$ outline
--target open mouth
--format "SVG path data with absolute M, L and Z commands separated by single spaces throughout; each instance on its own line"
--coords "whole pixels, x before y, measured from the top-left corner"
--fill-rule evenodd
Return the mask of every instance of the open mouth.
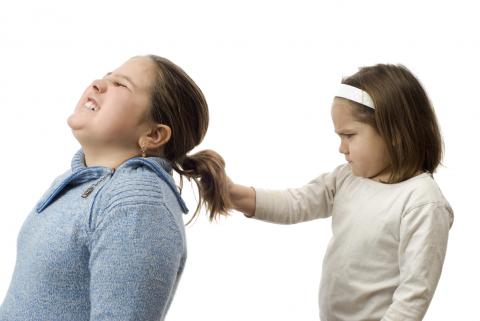
M 97 105 L 96 101 L 91 98 L 88 98 L 87 102 L 83 105 L 83 109 L 84 108 L 88 109 L 92 111 L 96 111 L 99 110 L 99 106 Z

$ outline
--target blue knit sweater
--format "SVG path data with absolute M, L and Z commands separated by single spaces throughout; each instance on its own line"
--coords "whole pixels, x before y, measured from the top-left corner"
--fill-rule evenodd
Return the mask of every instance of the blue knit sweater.
M 18 236 L 16 265 L 10 286 L 4 301 L 0 308 L 0 321 L 107 321 L 143 321 L 164 320 L 186 261 L 186 243 L 182 214 L 188 211 L 181 197 L 178 193 L 171 175 L 171 168 L 165 160 L 155 157 L 129 159 L 115 170 L 104 167 L 85 167 L 83 150 L 79 150 L 74 156 L 71 170 L 58 177 L 27 218 Z

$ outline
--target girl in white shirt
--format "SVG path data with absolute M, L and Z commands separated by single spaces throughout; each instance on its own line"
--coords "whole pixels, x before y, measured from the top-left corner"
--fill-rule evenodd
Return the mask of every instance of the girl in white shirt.
M 355 74 L 343 80 L 332 106 L 331 112 L 335 131 L 341 138 L 340 150 L 348 163 L 318 177 L 303 187 L 284 190 L 267 190 L 230 183 L 230 194 L 235 208 L 247 216 L 274 223 L 291 224 L 331 216 L 333 235 L 324 258 L 319 299 L 321 321 L 418 321 L 423 319 L 439 280 L 446 251 L 449 230 L 453 221 L 453 212 L 433 178 L 433 173 L 441 161 L 443 145 L 435 114 L 424 89 L 412 73 L 402 65 L 376 65 L 362 68 Z

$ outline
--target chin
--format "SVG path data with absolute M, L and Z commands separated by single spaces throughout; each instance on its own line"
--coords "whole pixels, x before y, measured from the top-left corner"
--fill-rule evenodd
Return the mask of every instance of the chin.
M 74 113 L 67 118 L 67 123 L 69 127 L 73 130 L 80 130 L 86 127 L 86 123 L 85 119 L 82 119 L 81 115 L 78 115 Z
M 77 129 L 78 127 L 79 129 L 79 123 L 78 125 L 75 121 L 75 115 L 73 114 L 68 117 L 67 122 L 68 126 L 73 130 Z
M 80 129 L 83 128 L 74 122 L 70 121 L 70 118 L 67 122 L 69 126 L 71 129 L 71 131 L 76 140 L 81 144 L 82 144 L 82 141 L 85 140 L 82 136 L 85 136 L 81 133 L 84 132 Z

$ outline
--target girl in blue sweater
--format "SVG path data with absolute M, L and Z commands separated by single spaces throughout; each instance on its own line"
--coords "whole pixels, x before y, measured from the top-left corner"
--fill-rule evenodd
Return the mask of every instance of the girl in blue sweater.
M 186 257 L 185 235 L 182 214 L 188 212 L 172 177 L 172 170 L 197 182 L 200 194 L 199 206 L 205 204 L 211 218 L 230 209 L 223 159 L 213 151 L 203 151 L 193 155 L 186 154 L 202 141 L 208 126 L 208 107 L 202 92 L 185 72 L 167 59 L 155 56 L 133 57 L 115 70 L 96 80 L 85 90 L 67 123 L 82 147 L 73 157 L 70 170 L 57 178 L 29 215 L 18 236 L 16 265 L 10 286 L 0 310 L 0 321 L 29 320 L 60 320 L 79 321 L 114 320 L 151 321 L 164 319 L 183 270 Z

